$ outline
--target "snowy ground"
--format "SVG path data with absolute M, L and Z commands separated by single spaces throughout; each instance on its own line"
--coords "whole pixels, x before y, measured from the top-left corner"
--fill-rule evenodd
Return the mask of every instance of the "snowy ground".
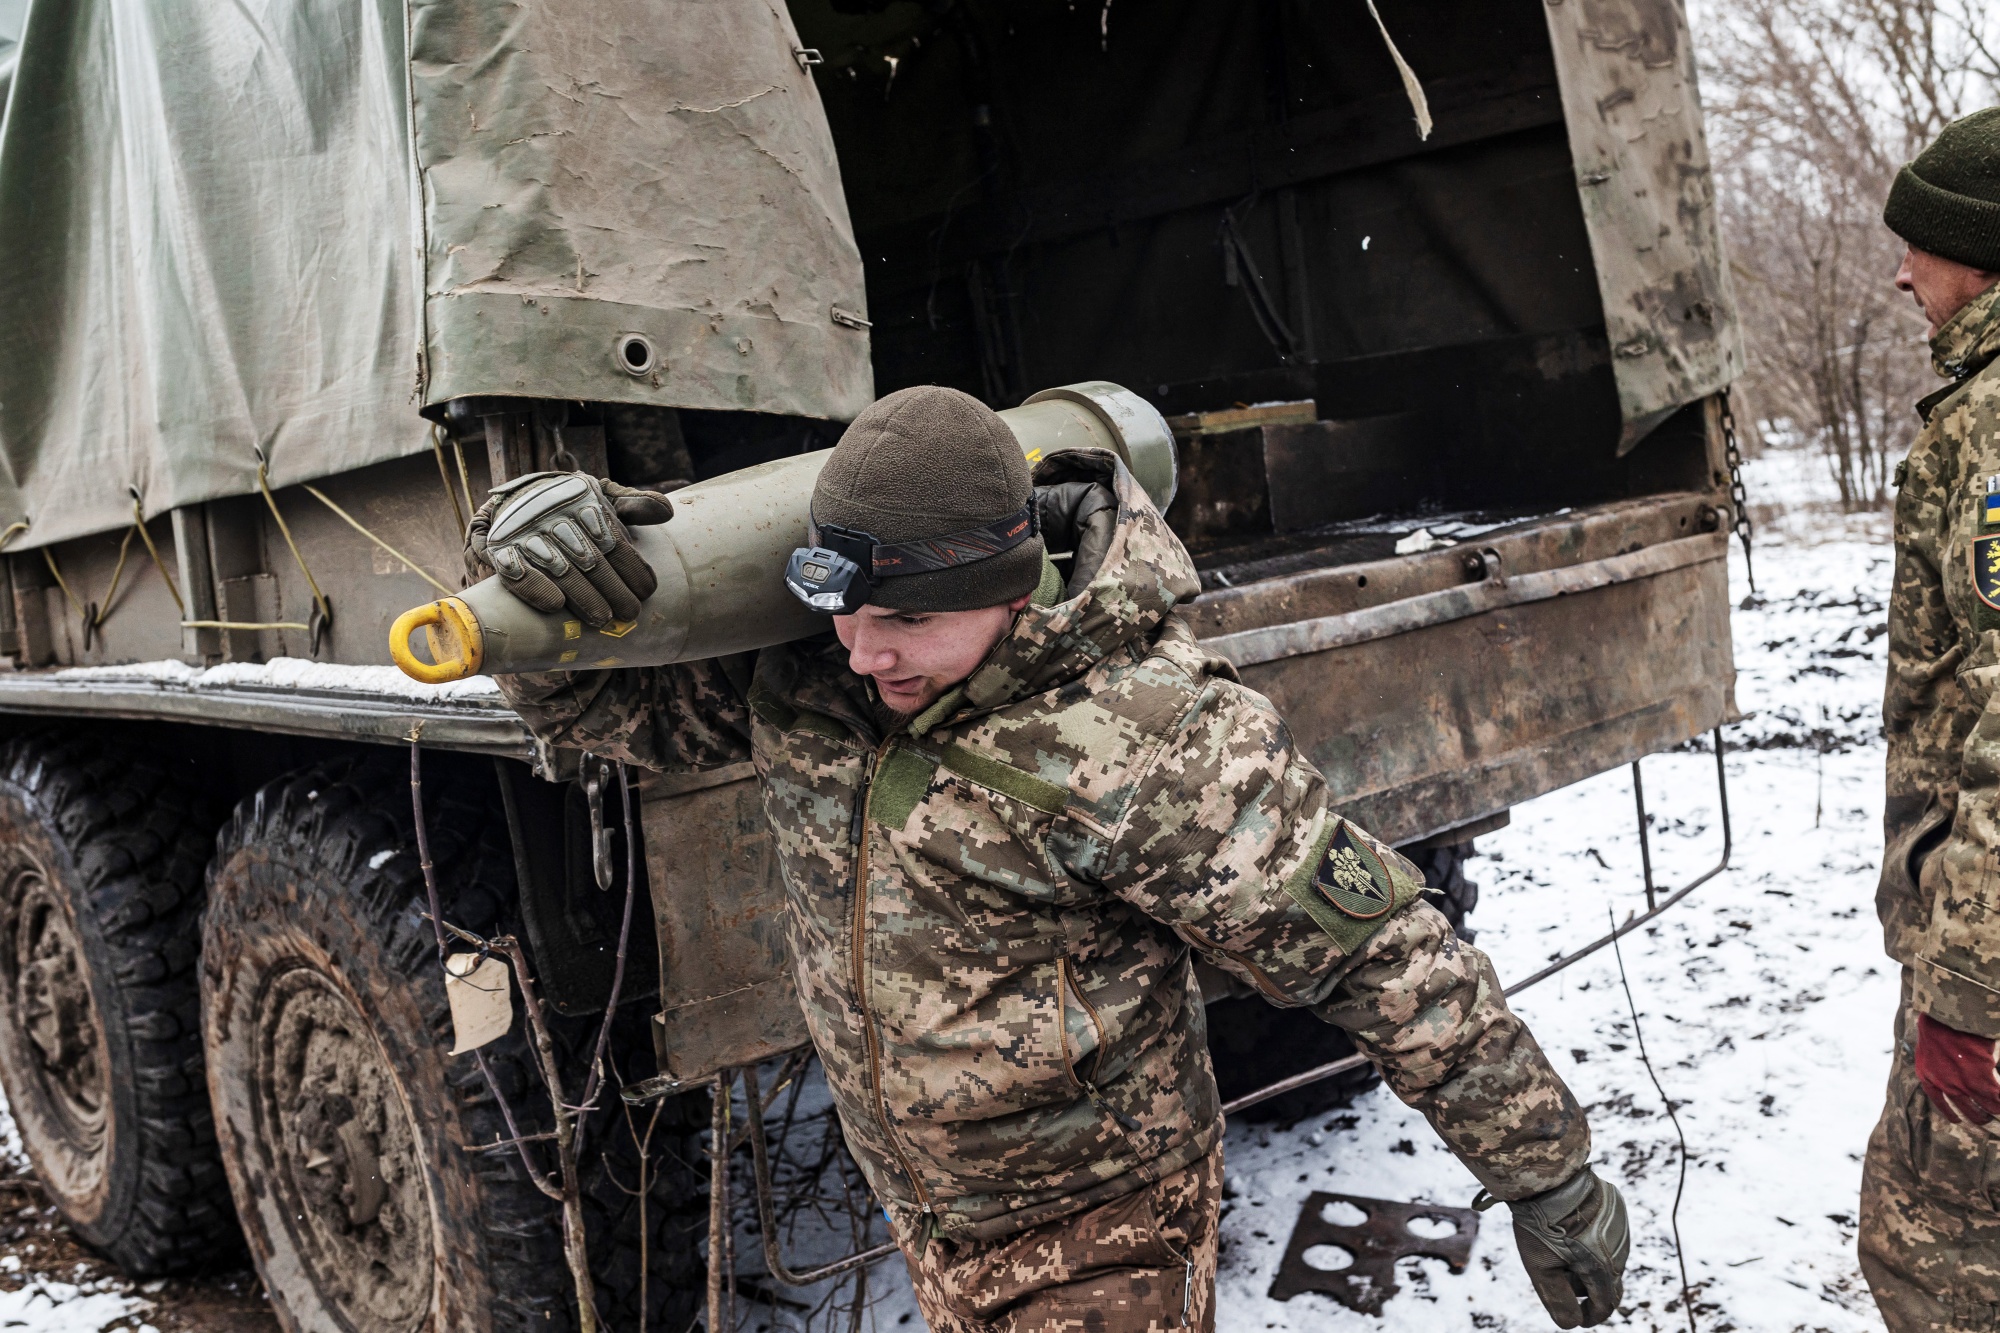
M 1679 1225 L 1701 1333 L 1880 1330 L 1853 1254 L 1862 1151 L 1881 1105 L 1897 986 L 1873 916 L 1882 780 L 1879 714 L 1889 562 L 1887 515 L 1842 515 L 1817 456 L 1771 453 L 1746 469 L 1760 528 L 1751 598 L 1740 552 L 1732 547 L 1733 635 L 1742 721 L 1725 732 L 1734 843 L 1731 868 L 1622 947 L 1647 1053 L 1678 1110 L 1690 1151 Z M 1279 1303 L 1266 1295 L 1304 1200 L 1313 1191 L 1466 1206 L 1477 1186 L 1420 1119 L 1379 1088 L 1347 1110 L 1285 1127 L 1232 1125 L 1218 1310 L 1222 1333 L 1551 1328 L 1518 1264 L 1504 1208 L 1487 1214 L 1464 1274 L 1433 1260 L 1405 1260 L 1396 1294 L 1378 1319 L 1312 1293 Z M 1591 1114 L 1598 1170 L 1621 1185 L 1633 1210 L 1634 1249 L 1620 1327 L 1667 1332 L 1686 1328 L 1671 1218 L 1680 1165 L 1674 1130 L 1641 1060 L 1617 957 L 1607 949 L 1514 1001 Z M 1484 886 L 1473 924 L 1504 981 L 1522 977 L 1645 905 L 1630 772 L 1620 769 L 1517 807 L 1510 827 L 1484 840 L 1469 873 Z M 1717 862 L 1722 838 L 1713 752 L 1663 754 L 1643 761 L 1657 884 L 1677 887 Z M 903 1273 L 885 1264 L 871 1286 L 876 1333 L 922 1327 Z
M 1881 622 L 1889 568 L 1884 547 L 1848 540 L 1758 548 L 1760 604 L 1735 615 L 1739 705 L 1754 717 L 1729 732 L 1727 765 L 1735 840 L 1732 868 L 1623 946 L 1645 1046 L 1687 1133 L 1690 1161 L 1679 1224 L 1702 1330 L 1859 1330 L 1880 1328 L 1852 1255 L 1860 1160 L 1886 1077 L 1896 982 L 1882 955 L 1871 903 L 1879 851 Z M 1410 1261 L 1403 1289 L 1377 1321 L 1310 1294 L 1281 1304 L 1264 1296 L 1305 1194 L 1314 1190 L 1463 1205 L 1476 1186 L 1417 1117 L 1379 1089 L 1345 1115 L 1280 1133 L 1237 1125 L 1226 1148 L 1236 1196 L 1226 1222 L 1222 1304 L 1228 1329 L 1543 1329 L 1549 1325 L 1518 1266 L 1503 1211 L 1488 1214 L 1467 1273 L 1454 1276 L 1436 1261 Z M 1616 958 L 1606 950 L 1514 1001 L 1592 1115 L 1598 1170 L 1621 1184 L 1633 1208 L 1634 1254 L 1627 1285 L 1626 1327 L 1684 1329 L 1670 1220 L 1678 1172 L 1676 1138 L 1640 1059 Z M 1515 810 L 1513 826 L 1481 843 L 1479 937 L 1504 979 L 1520 977 L 1644 904 L 1630 773 L 1606 773 Z M 1679 884 L 1715 863 L 1722 841 L 1712 754 L 1681 752 L 1644 761 L 1658 883 Z
M 1880 843 L 1882 634 L 1889 574 L 1887 516 L 1839 514 L 1816 456 L 1782 453 L 1751 461 L 1747 480 L 1763 527 L 1755 553 L 1758 594 L 1733 616 L 1738 705 L 1749 719 L 1725 731 L 1734 843 L 1731 868 L 1622 947 L 1645 1046 L 1688 1136 L 1689 1164 L 1679 1220 L 1702 1333 L 1880 1330 L 1853 1254 L 1861 1156 L 1882 1102 L 1896 989 L 1871 907 Z M 1477 1185 L 1418 1118 L 1380 1088 L 1348 1110 L 1282 1129 L 1238 1123 L 1225 1144 L 1229 1176 L 1218 1306 L 1223 1333 L 1551 1328 L 1517 1261 L 1504 1209 L 1487 1214 L 1463 1275 L 1429 1259 L 1405 1261 L 1397 1294 L 1377 1319 L 1312 1293 L 1279 1303 L 1266 1296 L 1305 1197 L 1315 1191 L 1465 1206 Z M 1609 949 L 1518 997 L 1515 1003 L 1591 1113 L 1598 1170 L 1618 1182 L 1632 1207 L 1635 1243 L 1621 1327 L 1685 1329 L 1670 1218 L 1678 1175 L 1676 1136 L 1639 1055 L 1617 960 Z M 1482 841 L 1470 874 L 1484 886 L 1473 924 L 1503 979 L 1519 978 L 1645 905 L 1630 773 L 1620 769 L 1517 807 L 1510 827 Z M 1713 754 L 1658 755 L 1643 761 L 1657 884 L 1677 886 L 1712 866 L 1722 847 Z M 881 1271 L 877 1329 L 916 1324 L 904 1277 Z M 1740 552 L 1732 549 L 1732 598 L 1749 597 Z
M 1759 505 L 1758 596 L 1734 615 L 1739 704 L 1750 720 L 1729 729 L 1727 767 L 1735 840 L 1732 868 L 1623 947 L 1647 1051 L 1678 1110 L 1691 1152 L 1679 1225 L 1702 1332 L 1880 1329 L 1853 1259 L 1854 1214 L 1863 1146 L 1880 1106 L 1896 987 L 1872 914 L 1881 796 L 1880 698 L 1883 604 L 1889 576 L 1884 516 L 1846 516 L 1812 499 L 1826 491 L 1816 458 L 1777 454 L 1751 463 L 1752 499 L 1784 495 L 1792 505 Z M 1230 1129 L 1220 1306 L 1223 1333 L 1549 1328 L 1516 1260 L 1503 1209 L 1487 1214 L 1468 1271 L 1454 1276 L 1438 1261 L 1408 1261 L 1382 1318 L 1362 1316 L 1316 1294 L 1276 1303 L 1265 1295 L 1304 1198 L 1313 1190 L 1464 1206 L 1476 1186 L 1419 1119 L 1379 1089 L 1348 1110 L 1284 1128 L 1239 1124 Z M 1606 950 L 1515 1001 L 1592 1115 L 1598 1168 L 1626 1189 L 1636 1233 L 1623 1327 L 1684 1329 L 1670 1218 L 1678 1167 L 1674 1132 L 1641 1062 L 1616 958 Z M 1503 978 L 1518 978 L 1644 905 L 1629 772 L 1618 770 L 1516 808 L 1512 826 L 1482 842 L 1471 872 L 1484 888 L 1474 923 Z M 0 1328 L 59 1333 L 166 1325 L 149 1294 L 87 1266 L 79 1282 L 75 1250 L 0 1243 Z M 1685 751 L 1644 761 L 1657 882 L 1675 886 L 1712 865 L 1722 845 L 1713 755 Z M 880 1333 L 921 1327 L 900 1267 L 888 1263 L 873 1274 L 871 1324 Z M 1733 597 L 1747 596 L 1739 552 L 1732 565 Z

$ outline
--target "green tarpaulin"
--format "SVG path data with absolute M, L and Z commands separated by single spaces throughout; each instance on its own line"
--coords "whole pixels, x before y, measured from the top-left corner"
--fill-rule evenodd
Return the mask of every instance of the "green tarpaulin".
M 758 0 L 595 0 L 587 5 L 435 0 L 38 0 L 28 10 L 0 139 L 0 521 L 30 520 L 15 549 L 126 525 L 136 490 L 147 514 L 254 489 L 259 448 L 279 486 L 427 449 L 421 406 L 487 393 L 849 418 L 872 397 L 862 276 L 824 116 L 784 8 Z M 616 351 L 635 332 L 655 351 L 654 365 L 633 375 Z

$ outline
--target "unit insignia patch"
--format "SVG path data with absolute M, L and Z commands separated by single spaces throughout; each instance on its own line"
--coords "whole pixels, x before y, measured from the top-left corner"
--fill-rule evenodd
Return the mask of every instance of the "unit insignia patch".
M 1394 905 L 1393 884 L 1385 866 L 1371 849 L 1351 837 L 1347 823 L 1343 820 L 1330 842 L 1312 881 L 1319 894 L 1345 915 L 1360 920 L 1371 920 L 1386 914 Z
M 1980 601 L 1988 608 L 2000 611 L 2000 532 L 1993 535 L 1976 538 L 1970 543 L 1969 554 L 1973 587 Z

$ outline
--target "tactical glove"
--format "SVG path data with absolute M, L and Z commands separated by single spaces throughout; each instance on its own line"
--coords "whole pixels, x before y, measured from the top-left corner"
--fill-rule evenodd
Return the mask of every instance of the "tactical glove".
M 1618 1189 L 1586 1167 L 1566 1183 L 1550 1191 L 1510 1203 L 1517 1247 L 1533 1286 L 1559 1329 L 1601 1325 L 1615 1312 L 1622 1297 L 1622 1278 L 1630 1247 L 1626 1207 Z
M 1961 1032 L 1920 1013 L 1917 1024 L 1917 1038 L 1914 1060 L 1916 1077 L 1935 1108 L 1950 1121 L 1983 1125 L 2000 1115 L 2000 1074 L 1996 1074 L 1996 1041 Z
M 592 627 L 636 619 L 641 602 L 657 588 L 657 576 L 635 549 L 626 526 L 659 523 L 670 520 L 674 509 L 666 496 L 575 473 L 541 472 L 512 479 L 495 488 L 473 518 L 467 534 L 466 559 L 469 572 L 481 575 L 488 569 L 499 574 L 510 592 L 533 609 L 547 614 L 567 609 Z

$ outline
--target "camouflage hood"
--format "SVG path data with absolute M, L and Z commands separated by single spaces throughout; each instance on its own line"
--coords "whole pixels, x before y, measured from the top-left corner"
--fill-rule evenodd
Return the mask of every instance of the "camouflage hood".
M 1934 368 L 1941 377 L 1957 380 L 1977 372 L 2000 354 L 2000 283 L 1970 302 L 1940 328 L 1930 342 Z
M 1925 398 L 1919 406 L 1920 413 L 1927 422 L 1935 408 L 2000 356 L 2000 283 L 1962 307 L 1930 340 L 1933 368 L 1940 377 L 1953 381 L 1950 385 Z
M 1118 503 L 1112 540 L 1096 570 L 1078 570 L 1062 588 L 1047 571 L 1033 603 L 1019 615 L 1011 632 L 965 683 L 911 724 L 918 734 L 948 717 L 956 721 L 1071 683 L 1127 645 L 1151 642 L 1174 607 L 1199 593 L 1199 581 L 1191 557 L 1124 465 L 1109 451 L 1081 450 L 1043 461 L 1034 472 L 1037 486 L 1087 481 L 1109 487 Z

